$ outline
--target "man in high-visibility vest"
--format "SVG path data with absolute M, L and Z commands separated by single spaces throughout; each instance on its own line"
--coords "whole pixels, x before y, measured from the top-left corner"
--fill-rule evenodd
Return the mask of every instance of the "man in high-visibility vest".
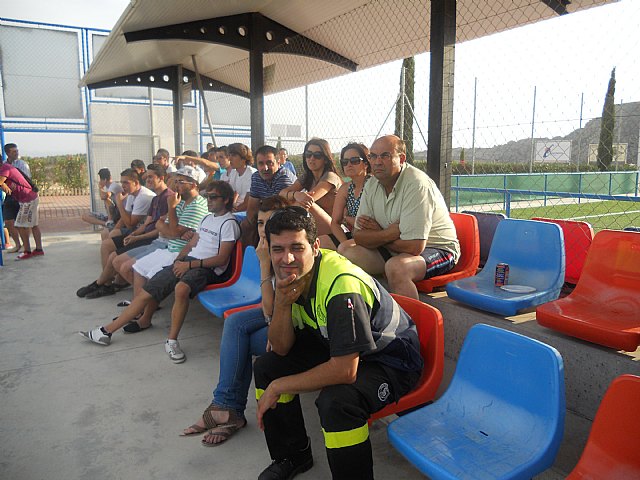
M 336 252 L 320 249 L 313 217 L 301 207 L 288 207 L 274 213 L 265 226 L 276 282 L 274 308 L 268 335 L 271 351 L 258 358 L 254 366 L 258 424 L 264 431 L 273 463 L 260 474 L 259 480 L 288 479 L 311 468 L 313 460 L 298 396 L 299 393 L 320 390 L 316 403 L 324 435 L 327 455 L 334 479 L 373 479 L 373 464 L 368 425 L 369 416 L 407 393 L 419 379 L 423 366 L 416 327 L 410 318 L 376 280 Z

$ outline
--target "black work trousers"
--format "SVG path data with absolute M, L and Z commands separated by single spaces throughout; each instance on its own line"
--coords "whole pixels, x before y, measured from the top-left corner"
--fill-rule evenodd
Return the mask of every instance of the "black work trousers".
M 368 428 L 368 420 L 371 415 L 408 392 L 418 380 L 420 374 L 400 371 L 373 361 L 361 361 L 358 367 L 357 378 L 353 384 L 330 385 L 322 389 L 315 402 L 317 407 L 324 435 L 326 451 L 333 479 L 373 479 L 373 463 Z M 259 357 L 254 364 L 255 383 L 258 399 L 271 382 L 278 378 L 303 372 L 329 360 L 328 349 L 312 335 L 303 333 L 297 335 L 295 344 L 285 357 L 271 352 Z M 264 416 L 265 435 L 271 458 L 275 460 L 290 458 L 307 447 L 307 435 L 298 395 L 281 395 L 276 408 L 268 411 Z

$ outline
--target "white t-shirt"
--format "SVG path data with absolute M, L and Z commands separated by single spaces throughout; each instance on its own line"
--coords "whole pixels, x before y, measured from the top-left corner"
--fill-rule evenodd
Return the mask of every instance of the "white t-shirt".
M 238 196 L 235 204 L 236 206 L 243 202 L 246 195 L 250 191 L 251 183 L 251 178 L 256 169 L 248 165 L 241 177 L 235 169 L 231 170 L 229 182 L 234 191 L 238 193 Z
M 222 242 L 229 242 L 236 241 L 240 236 L 240 226 L 232 213 L 229 212 L 225 214 L 217 217 L 212 214 L 206 215 L 201 222 L 198 231 L 199 236 L 197 244 L 187 255 L 197 259 L 205 259 L 218 255 L 219 249 Z M 217 275 L 223 274 L 228 266 L 228 261 L 226 264 L 215 268 L 214 271 Z
M 106 191 L 111 194 L 112 201 L 115 203 L 115 195 L 124 191 L 120 183 L 116 182 L 111 182 Z
M 142 222 L 146 219 L 147 214 L 153 198 L 157 195 L 146 187 L 142 186 L 136 195 L 128 195 L 125 201 L 125 209 L 129 214 L 142 216 Z
M 194 166 L 193 166 L 195 173 L 197 176 L 197 180 L 198 184 L 201 184 L 207 177 L 207 173 L 200 167 L 196 165 Z

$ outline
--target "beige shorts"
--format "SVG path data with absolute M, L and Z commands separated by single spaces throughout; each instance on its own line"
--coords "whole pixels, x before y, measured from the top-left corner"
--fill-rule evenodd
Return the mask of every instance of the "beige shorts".
M 20 207 L 16 218 L 14 224 L 15 227 L 29 228 L 37 226 L 39 218 L 38 215 L 38 211 L 39 197 L 30 202 L 24 203 L 19 203 Z

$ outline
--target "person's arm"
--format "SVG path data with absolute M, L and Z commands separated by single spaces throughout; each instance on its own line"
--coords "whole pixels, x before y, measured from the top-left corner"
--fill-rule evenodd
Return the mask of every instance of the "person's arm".
M 257 418 L 260 429 L 264 430 L 263 419 L 264 413 L 275 407 L 281 394 L 296 394 L 315 391 L 330 385 L 351 384 L 356 381 L 359 361 L 359 353 L 353 353 L 348 355 L 332 357 L 327 361 L 309 370 L 297 374 L 279 378 L 271 382 L 260 397 L 257 408 Z
M 291 200 L 291 193 L 289 192 L 298 192 L 302 190 L 302 186 L 298 179 L 293 184 L 287 187 L 282 189 L 279 193 L 279 195 L 287 199 L 287 200 Z
M 336 196 L 331 217 L 331 233 L 337 238 L 340 243 L 348 240 L 341 225 L 345 216 L 345 210 L 349 184 L 345 182 L 339 189 Z
M 275 294 L 272 281 L 271 262 L 268 244 L 265 237 L 261 237 L 256 248 L 256 254 L 259 260 L 261 276 L 260 277 L 260 283 L 262 298 L 262 307 L 264 315 L 267 316 L 272 317 L 274 310 L 274 296 Z
M 394 241 L 389 243 L 385 247 L 395 252 L 400 253 L 406 253 L 410 255 L 417 256 L 421 254 L 426 247 L 427 241 L 419 239 L 411 240 L 406 240 L 398 239 Z
M 7 195 L 11 195 L 12 191 L 11 190 L 6 183 L 6 177 L 2 176 L 0 176 L 0 187 Z
M 381 246 L 386 245 L 400 238 L 399 223 L 390 224 L 385 230 L 371 217 L 363 215 L 358 215 L 356 222 L 356 229 L 353 233 L 353 238 L 357 245 L 372 249 Z
M 129 196 L 120 192 L 116 196 L 116 205 L 120 213 L 121 218 L 120 219 L 119 224 L 125 227 L 132 228 L 136 226 L 139 220 L 134 223 L 132 222 L 139 216 L 134 216 L 129 212 L 125 209 L 125 202 L 128 197 Z
M 215 172 L 220 169 L 219 163 L 200 157 L 196 157 L 181 155 L 175 158 L 178 160 L 182 160 L 186 159 L 198 164 L 205 168 Z
M 159 233 L 165 237 L 171 239 L 180 238 L 189 228 L 179 224 L 179 220 L 177 215 L 176 208 L 181 201 L 181 197 L 177 192 L 172 195 L 168 195 L 167 198 L 168 214 L 167 212 L 168 223 L 161 219 L 156 222 L 156 227 Z
M 247 205 L 247 212 L 246 219 L 249 224 L 253 227 L 256 225 L 257 215 L 259 209 L 260 203 L 260 199 L 253 197 L 252 198 L 248 192 L 249 199 Z
M 302 191 L 302 185 L 298 179 L 293 184 L 287 187 L 282 189 L 279 193 L 280 196 L 288 200 L 296 203 L 303 207 L 308 209 L 312 205 L 314 201 L 313 197 L 308 193 Z

